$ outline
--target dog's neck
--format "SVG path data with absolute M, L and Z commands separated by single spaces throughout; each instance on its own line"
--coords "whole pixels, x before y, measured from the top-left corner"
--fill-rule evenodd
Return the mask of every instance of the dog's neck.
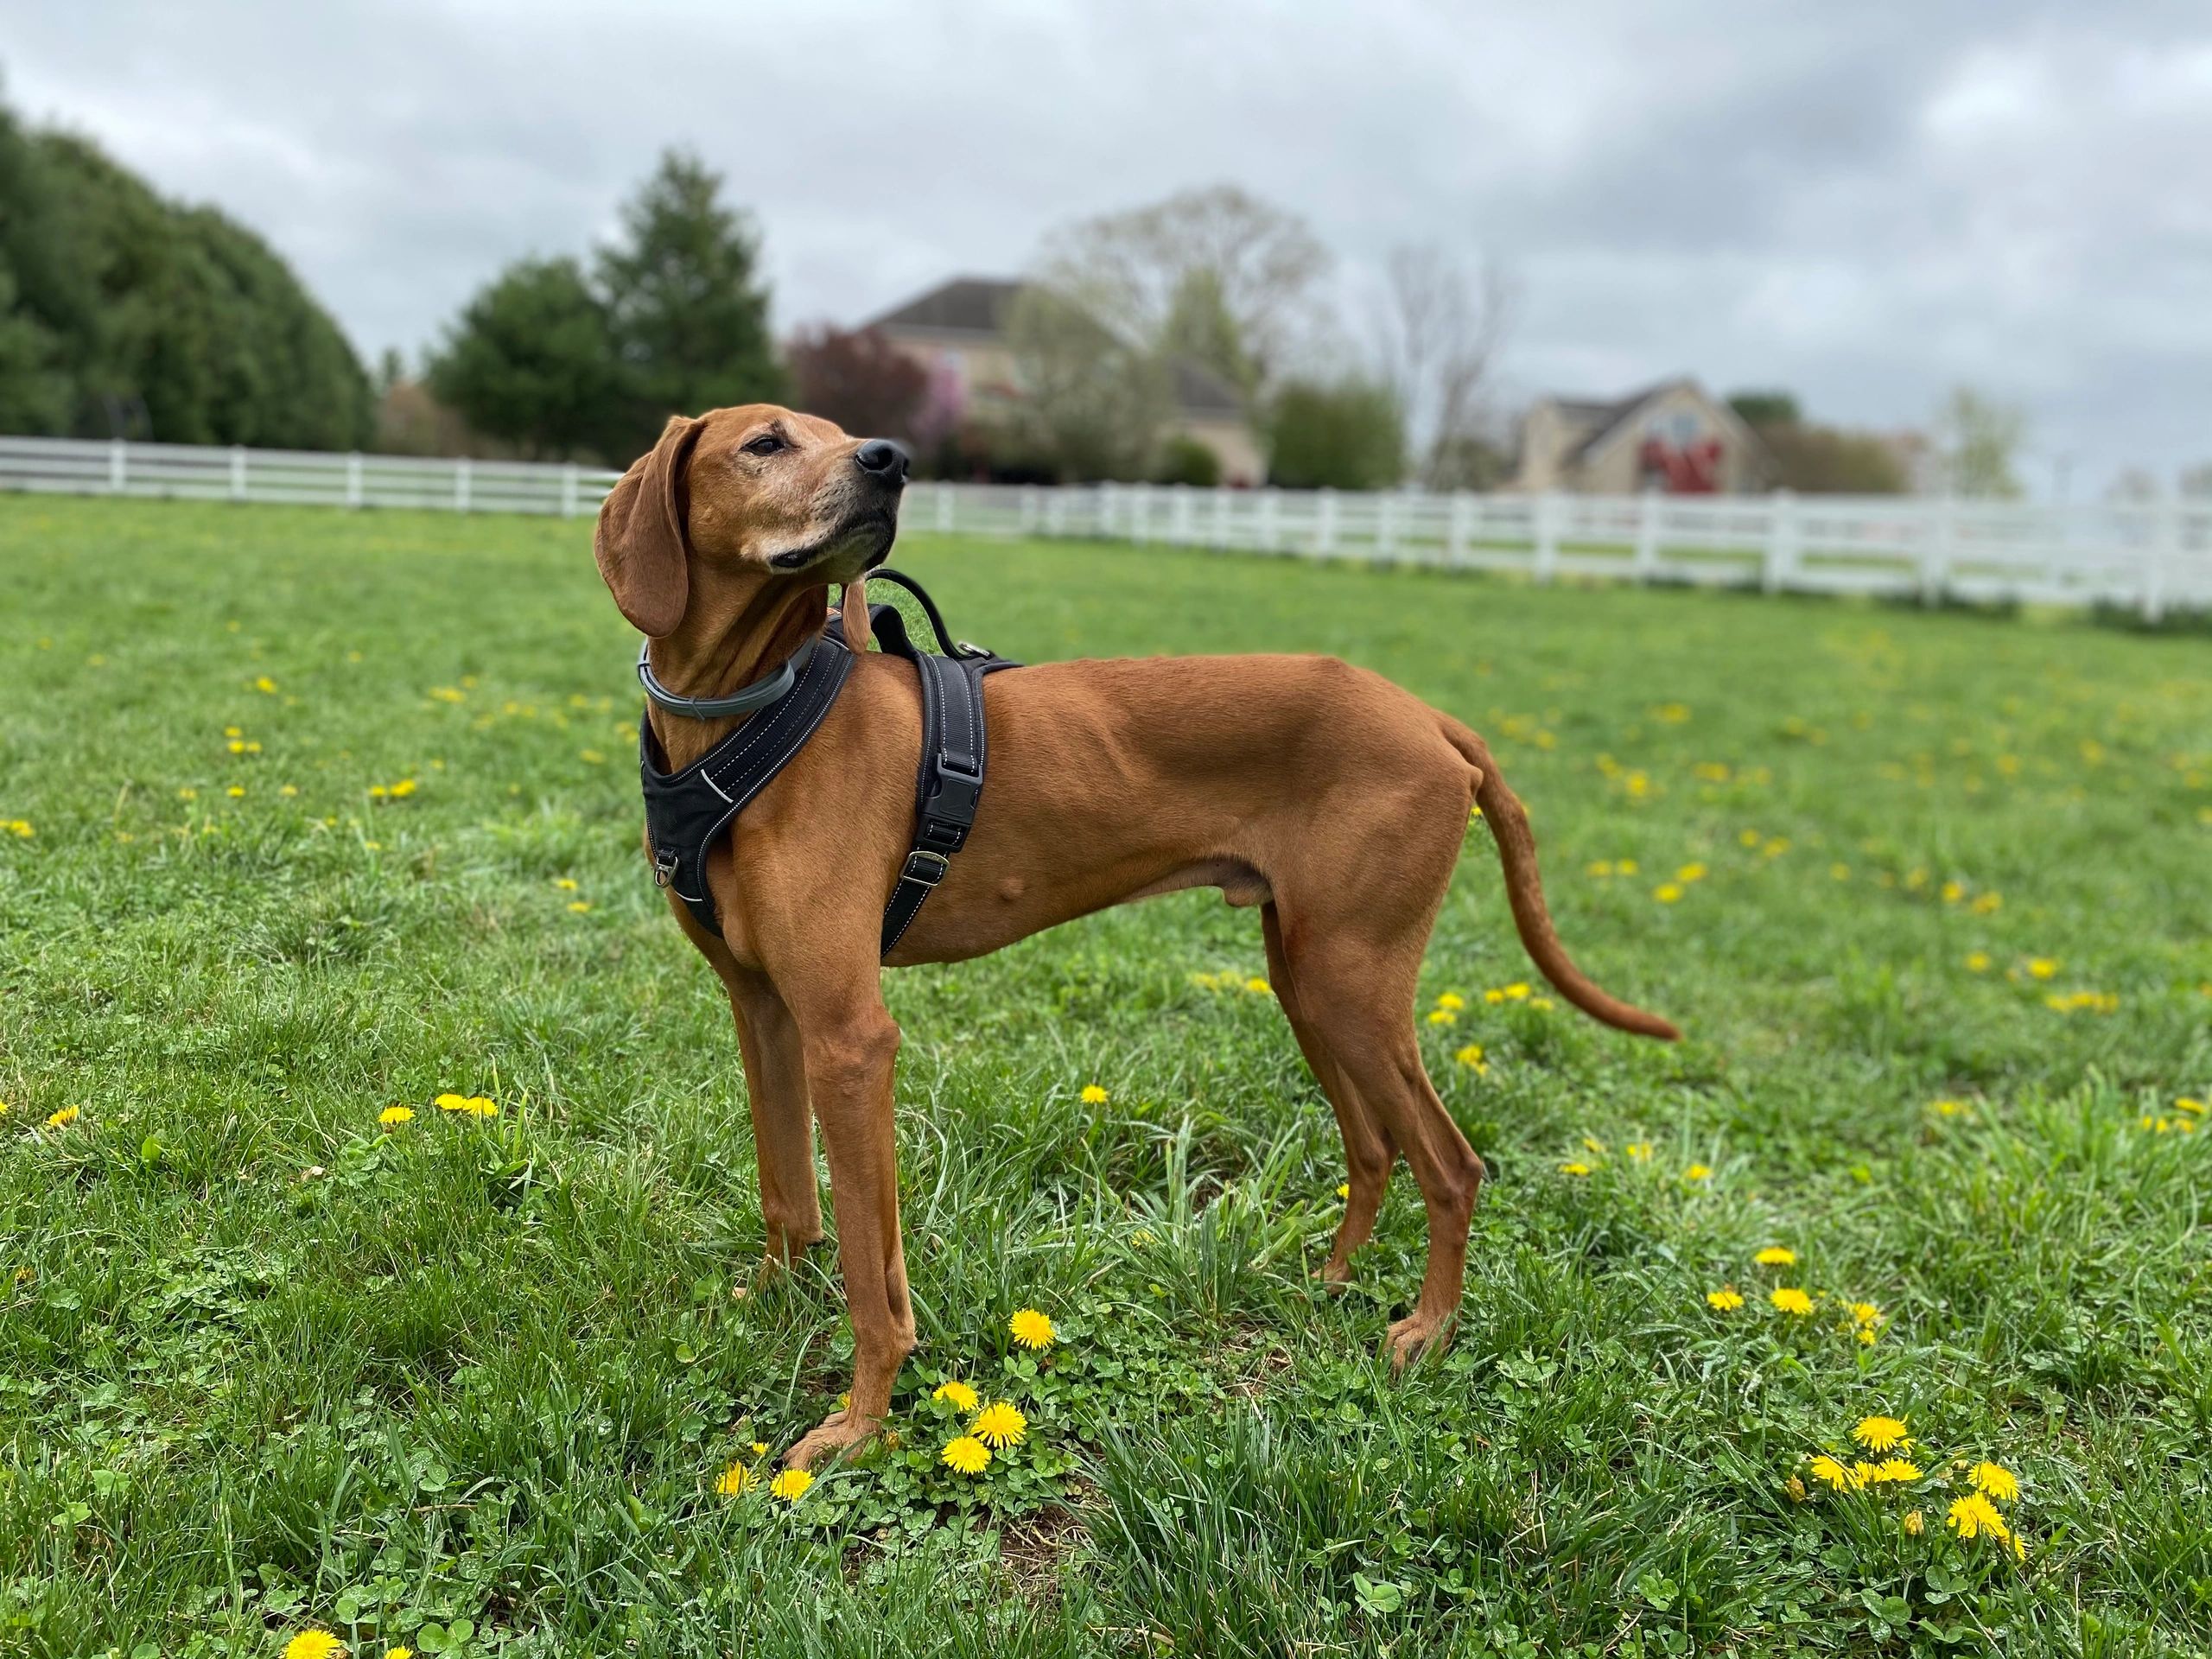
M 728 696 L 767 676 L 823 626 L 828 618 L 828 586 L 786 578 L 765 577 L 731 586 L 727 591 L 696 592 L 683 622 L 674 632 L 649 643 L 649 658 L 657 679 L 680 696 L 705 698 Z M 646 715 L 671 770 L 688 766 L 726 737 L 746 716 L 702 719 L 672 713 L 649 701 Z

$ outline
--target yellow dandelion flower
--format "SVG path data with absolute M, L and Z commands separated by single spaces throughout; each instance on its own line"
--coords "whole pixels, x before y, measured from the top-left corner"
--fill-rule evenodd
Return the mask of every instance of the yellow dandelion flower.
M 448 1112 L 482 1117 L 497 1116 L 499 1108 L 491 1098 L 483 1096 L 464 1096 L 449 1092 L 437 1096 L 434 1103 L 441 1109 Z
M 1992 1462 L 1982 1461 L 1975 1464 L 1967 1472 L 1967 1480 L 1980 1494 L 1997 1501 L 2011 1502 L 2018 1498 L 2018 1488 L 2016 1478 L 2007 1470 Z
M 1455 1051 L 1454 1058 L 1458 1064 L 1476 1072 L 1478 1076 L 1485 1076 L 1489 1068 L 1485 1058 L 1485 1050 L 1482 1045 L 1470 1043 Z
M 390 794 L 394 798 L 404 798 L 412 795 L 417 790 L 417 783 L 414 779 L 409 778 L 396 782 L 390 786 Z
M 1056 1339 L 1056 1332 L 1051 1319 L 1045 1313 L 1033 1307 L 1026 1307 L 1016 1312 L 1009 1320 L 1009 1331 L 1016 1343 L 1033 1350 L 1040 1350 L 1052 1344 Z
M 949 1379 L 939 1385 L 932 1393 L 932 1400 L 950 1404 L 957 1410 L 963 1413 L 973 1411 L 978 1404 L 978 1397 L 974 1389 L 963 1380 Z
M 1977 950 L 1968 954 L 1964 963 L 1969 971 L 1979 974 L 1987 972 L 1993 965 L 1993 959 L 1987 951 Z
M 1670 882 L 1660 885 L 1653 892 L 1653 898 L 1659 903 L 1671 905 L 1678 902 L 1683 895 L 1683 889 L 1679 884 Z
M 48 1127 L 54 1128 L 62 1128 L 76 1122 L 80 1116 L 81 1108 L 74 1104 L 60 1109 L 50 1115 L 47 1120 Z
M 1823 1453 L 1812 1458 L 1808 1471 L 1814 1478 L 1837 1491 L 1853 1489 L 1859 1484 L 1852 1471 L 1834 1458 Z
M 578 889 L 579 884 L 575 879 L 568 877 L 555 878 L 554 884 L 557 890 L 573 892 Z
M 939 1461 L 957 1472 L 971 1476 L 981 1473 L 991 1461 L 992 1452 L 983 1441 L 972 1435 L 963 1435 L 949 1441 L 942 1450 Z
M 1246 979 L 1245 988 L 1251 995 L 1268 995 L 1272 988 L 1265 978 L 1255 976 Z
M 2010 1538 L 2010 1531 L 1999 1513 L 1982 1493 L 1973 1492 L 1955 1499 L 1947 1514 L 1947 1522 L 1961 1539 L 1971 1539 L 1986 1534 L 2001 1541 Z
M 771 1483 L 770 1491 L 772 1496 L 787 1503 L 796 1503 L 814 1484 L 814 1477 L 804 1469 L 791 1468 L 779 1472 Z
M 1637 861 L 1631 859 L 1624 859 L 1618 861 L 1616 868 L 1618 874 L 1624 876 L 1632 876 L 1640 873 L 1640 867 Z
M 1109 1097 L 1107 1090 L 1101 1085 L 1091 1084 L 1084 1086 L 1080 1091 L 1079 1098 L 1083 1103 L 1091 1105 L 1106 1103 Z
M 1872 1484 L 1904 1484 L 1922 1478 L 1924 1471 L 1910 1459 L 1899 1457 L 1890 1457 L 1877 1465 L 1868 1478 Z
M 988 1406 L 977 1414 L 969 1426 L 970 1433 L 991 1447 L 1000 1449 L 1020 1444 L 1026 1436 L 1027 1419 L 1018 1408 L 1009 1402 L 999 1402 Z
M 403 1646 L 387 1649 L 384 1659 L 415 1659 L 414 1650 Z
M 750 1489 L 756 1483 L 755 1472 L 742 1462 L 732 1462 L 721 1473 L 716 1481 L 715 1490 L 718 1495 L 728 1497 L 740 1495 Z
M 1909 1448 L 1912 1443 L 1906 1422 L 1892 1416 L 1876 1414 L 1863 1418 L 1853 1429 L 1853 1438 L 1871 1451 L 1880 1453 Z
M 1878 1327 L 1872 1325 L 1861 1325 L 1856 1330 L 1855 1336 L 1857 1342 L 1861 1345 L 1873 1346 L 1878 1338 Z
M 1654 1150 L 1650 1143 L 1640 1141 L 1627 1143 L 1624 1147 L 1625 1154 L 1634 1160 L 1640 1162 L 1649 1162 L 1654 1155 Z
M 1876 1305 L 1867 1301 L 1854 1301 L 1847 1304 L 1847 1310 L 1855 1323 L 1860 1325 L 1869 1325 L 1879 1323 L 1884 1317 Z
M 254 689 L 266 694 L 274 694 L 277 688 L 272 678 L 264 675 L 257 677 L 253 683 Z M 301 1659 L 300 1656 L 288 1656 L 288 1659 Z
M 1708 1179 L 1713 1173 L 1711 1166 L 1702 1163 L 1693 1163 L 1683 1171 L 1683 1179 L 1694 1182 L 1700 1182 Z
M 1708 873 L 1707 866 L 1700 862 L 1691 862 L 1681 867 L 1677 870 L 1675 879 L 1677 883 L 1688 885 L 1705 879 Z
M 1458 1015 L 1449 1008 L 1439 1007 L 1430 1011 L 1427 1017 L 1427 1023 L 1433 1026 L 1449 1026 L 1456 1023 Z
M 387 1107 L 379 1113 L 378 1120 L 380 1126 L 386 1128 L 391 1128 L 411 1121 L 415 1115 L 411 1108 L 403 1105 Z
M 575 900 L 569 902 L 566 907 L 569 912 L 580 914 L 588 912 L 593 907 L 589 901 Z
M 1924 1512 L 1916 1510 L 1908 1513 L 1904 1518 L 1904 1529 L 1909 1535 L 1920 1536 L 1924 1533 Z
M 1764 1266 L 1793 1266 L 1797 1260 L 1795 1251 L 1784 1247 L 1770 1246 L 1759 1250 L 1753 1258 L 1758 1264 Z
M 1809 1295 L 1801 1288 L 1781 1287 L 1773 1290 L 1770 1296 L 1770 1302 L 1778 1311 L 1797 1317 L 1809 1316 L 1814 1309 L 1814 1303 Z
M 1560 1167 L 1562 1173 L 1577 1177 L 1586 1177 L 1592 1173 L 1592 1167 L 1586 1163 L 1579 1161 L 1567 1161 L 1561 1164 Z
M 2048 980 L 2055 976 L 2059 970 L 2060 963 L 2056 959 L 2044 957 L 2033 957 L 2029 959 L 2026 964 L 2029 974 L 2037 980 Z
M 2179 1096 L 2173 1103 L 2177 1110 L 2199 1116 L 2206 1115 L 2208 1108 L 2203 1102 L 2190 1096 Z
M 1437 1006 L 1441 1008 L 1455 1011 L 1462 1009 L 1466 1006 L 1465 997 L 1455 992 L 1446 991 L 1437 998 Z
M 289 1641 L 283 1651 L 283 1659 L 329 1659 L 347 1653 L 346 1646 L 338 1637 L 327 1630 L 308 1630 L 298 1633 Z
M 1741 1308 L 1745 1304 L 1745 1298 L 1733 1286 L 1726 1286 L 1720 1288 L 1707 1292 L 1705 1298 L 1710 1306 L 1718 1311 L 1728 1312 Z
M 1339 1200 L 1348 1200 L 1351 1191 L 1348 1182 L 1340 1184 L 1336 1190 L 1336 1194 Z
M 1501 995 L 1507 1001 L 1527 1001 L 1531 994 L 1531 986 L 1526 982 L 1514 982 L 1503 988 Z

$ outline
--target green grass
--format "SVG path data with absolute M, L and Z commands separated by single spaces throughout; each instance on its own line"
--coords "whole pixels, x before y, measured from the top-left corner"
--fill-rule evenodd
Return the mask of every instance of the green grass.
M 2212 1234 L 2203 1217 L 2212 1132 L 2173 1103 L 2212 1090 L 2212 686 L 2202 639 L 1745 595 L 1583 589 L 1084 545 L 914 543 L 903 554 L 964 632 L 1025 659 L 1151 651 L 1321 649 L 1375 666 L 1484 731 L 1535 817 L 1560 931 L 1599 981 L 1681 1021 L 1683 1046 L 1645 1046 L 1501 989 L 1529 980 L 1478 825 L 1430 949 L 1422 1013 L 1452 992 L 1469 1006 L 1422 1034 L 1440 1089 L 1495 1173 L 1476 1219 L 1466 1313 L 1450 1354 L 1394 1382 L 1377 1347 L 1419 1280 L 1423 1217 L 1402 1170 L 1348 1294 L 1314 1291 L 1343 1178 L 1332 1122 L 1268 997 L 1255 919 L 1191 893 L 1087 920 L 974 964 L 894 973 L 906 1243 L 921 1328 L 887 1446 L 791 1503 L 712 1489 L 755 1440 L 779 1449 L 830 1408 L 851 1351 L 832 1271 L 747 1294 L 761 1240 L 742 1087 L 725 1003 L 653 892 L 639 854 L 629 635 L 595 579 L 584 524 L 0 499 L 0 817 L 32 829 L 0 844 L 0 1654 L 269 1655 L 309 1624 L 335 1628 L 359 1654 L 1211 1653 L 2197 1652 L 2212 1622 Z M 1866 1493 L 1793 1492 L 1870 1413 L 1907 1418 L 1925 1478 Z M 972 1480 L 938 1466 L 950 1376 L 1023 1407 L 1030 1438 Z M 2012 1469 L 2025 1559 L 1946 1529 L 1956 1458 Z M 1007 1316 L 1046 1308 L 1063 1338 L 1043 1364 L 1014 1356 Z M 496 1097 L 493 1120 L 435 1110 L 444 1090 Z M 1777 1283 L 1821 1299 L 1805 1319 L 1768 1305 Z M 1871 1346 L 1850 1332 L 1854 1300 L 1883 1311 Z

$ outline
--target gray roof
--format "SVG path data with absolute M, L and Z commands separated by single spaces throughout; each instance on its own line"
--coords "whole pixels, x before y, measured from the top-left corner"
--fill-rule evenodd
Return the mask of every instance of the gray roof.
M 1003 334 L 1012 303 L 1026 284 L 1017 280 L 965 276 L 951 279 L 873 320 L 867 327 L 996 337 Z M 1200 418 L 1237 419 L 1243 416 L 1243 400 L 1235 386 L 1207 365 L 1185 358 L 1172 364 L 1176 403 L 1181 413 Z
M 1004 331 L 1007 311 L 1023 284 L 1018 281 L 967 276 L 953 278 L 873 320 L 867 327 L 883 328 L 911 328 L 996 335 Z
M 1588 424 L 1586 432 L 1568 451 L 1567 461 L 1580 461 L 1641 407 L 1661 392 L 1682 383 L 1678 378 L 1651 384 L 1622 398 L 1609 400 L 1554 398 L 1554 405 L 1568 418 Z

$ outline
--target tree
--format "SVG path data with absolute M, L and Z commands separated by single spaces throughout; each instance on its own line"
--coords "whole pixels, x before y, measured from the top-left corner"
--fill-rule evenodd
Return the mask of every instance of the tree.
M 1420 459 L 1417 470 L 1423 484 L 1438 490 L 1484 487 L 1495 481 L 1503 467 L 1500 451 L 1484 436 L 1486 386 L 1511 322 L 1513 286 L 1503 270 L 1489 261 L 1472 269 L 1437 245 L 1396 248 L 1386 264 L 1386 298 L 1377 321 L 1382 379 L 1395 397 Z
M 1023 397 L 1005 448 L 1007 461 L 1015 465 L 1026 451 L 1061 480 L 1141 479 L 1150 468 L 1160 432 L 1173 405 L 1170 374 L 1163 359 L 1106 327 L 1089 308 L 1068 295 L 1040 283 L 1025 285 L 1009 309 L 1006 334 Z
M 2024 412 L 1963 385 L 1954 391 L 1940 409 L 1935 426 L 1948 488 L 1960 496 L 2014 499 L 2023 493 L 2013 467 L 2027 427 Z
M 436 398 L 459 413 L 476 432 L 514 442 L 531 459 L 567 459 L 589 448 L 605 454 L 625 440 L 624 378 L 614 351 L 607 310 L 574 259 L 518 260 L 479 293 L 448 329 L 445 345 L 430 363 L 426 381 Z
M 267 245 L 219 212 L 168 203 L 83 138 L 23 130 L 0 109 L 0 424 L 10 429 L 89 435 L 144 435 L 171 442 L 340 448 L 365 442 L 372 423 L 368 380 L 345 336 Z
M 1732 410 L 1749 426 L 1757 430 L 1770 427 L 1801 425 L 1802 419 L 1800 404 L 1795 394 L 1781 390 L 1745 390 L 1731 394 L 1726 400 Z
M 623 212 L 624 240 L 599 251 L 596 272 L 601 299 L 607 308 L 613 345 L 628 386 L 627 407 L 608 442 L 608 460 L 620 462 L 652 446 L 668 415 L 779 398 L 785 390 L 769 335 L 767 289 L 758 277 L 759 239 L 747 218 L 721 202 L 721 177 L 692 155 L 671 149 Z
M 845 330 L 824 324 L 797 334 L 785 348 L 785 362 L 798 408 L 832 421 L 855 435 L 885 435 L 915 441 L 929 382 L 927 371 L 875 329 Z
M 1328 487 L 1355 490 L 1385 488 L 1401 482 L 1405 470 L 1405 426 L 1399 404 L 1387 386 L 1353 377 L 1333 383 L 1295 379 L 1285 385 L 1272 403 L 1270 429 L 1272 445 L 1270 482 L 1289 487 Z
M 1059 230 L 1046 240 L 1040 279 L 1090 312 L 1104 327 L 1147 351 L 1188 356 L 1216 372 L 1256 403 L 1316 330 L 1319 314 L 1319 283 L 1331 265 L 1329 253 L 1301 219 L 1231 185 L 1185 191 L 1152 206 L 1087 219 Z

